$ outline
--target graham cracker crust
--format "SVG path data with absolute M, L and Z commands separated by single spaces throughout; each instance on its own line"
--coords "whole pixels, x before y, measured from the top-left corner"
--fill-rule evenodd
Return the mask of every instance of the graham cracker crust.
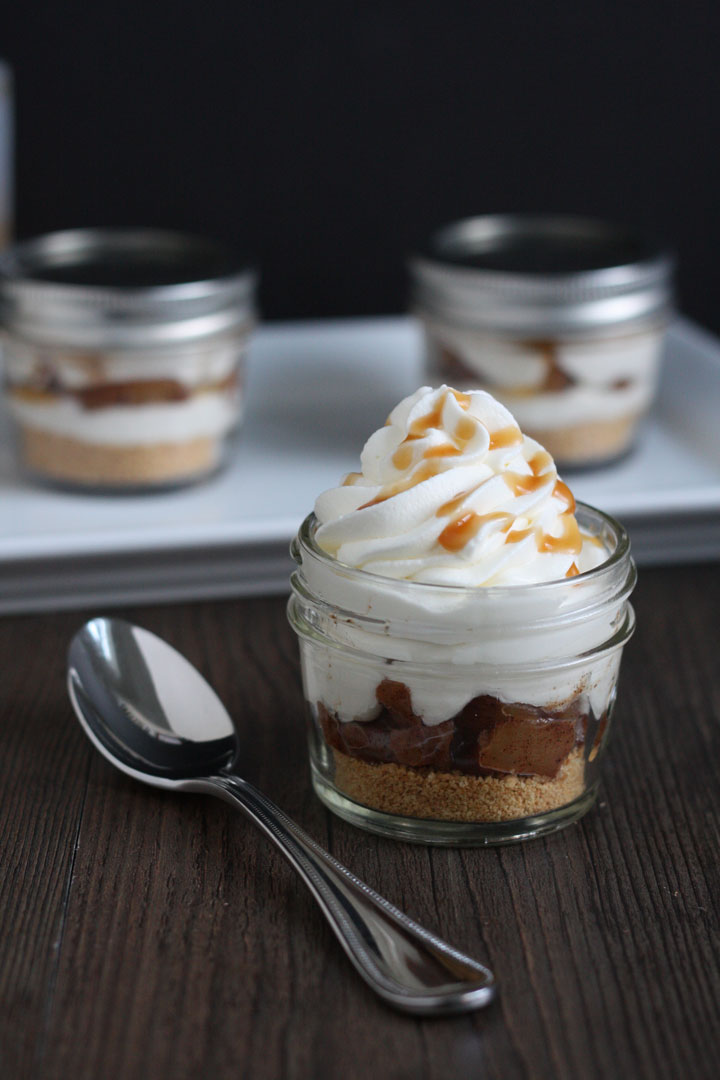
M 366 762 L 333 749 L 335 764 L 335 786 L 348 797 L 371 808 L 398 816 L 470 822 L 496 822 L 513 820 L 546 812 L 570 803 L 585 791 L 583 747 L 575 747 L 567 757 L 555 778 L 509 775 L 501 777 L 468 775 L 458 771 L 444 772 L 428 768 L 410 768 L 402 765 Z
M 618 419 L 606 421 L 597 421 L 550 429 L 538 429 L 526 424 L 523 430 L 542 445 L 558 463 L 566 465 L 580 465 L 609 460 L 619 456 L 629 447 L 639 418 L 638 413 Z
M 91 486 L 141 486 L 166 483 L 195 477 L 211 471 L 219 460 L 219 441 L 214 438 L 195 438 L 185 442 L 122 446 L 91 444 L 69 437 L 57 435 L 22 425 L 20 431 L 20 448 L 23 462 L 30 469 L 48 478 Z

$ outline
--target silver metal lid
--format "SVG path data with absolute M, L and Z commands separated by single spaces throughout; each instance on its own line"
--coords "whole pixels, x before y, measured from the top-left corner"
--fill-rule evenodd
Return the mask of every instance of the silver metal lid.
M 171 231 L 144 229 L 80 229 L 53 233 L 20 243 L 0 255 L 0 322 L 8 331 L 33 342 L 90 348 L 158 346 L 189 342 L 231 331 L 253 320 L 256 274 L 232 250 L 213 240 Z
M 542 334 L 600 331 L 666 316 L 672 307 L 672 256 L 653 241 L 635 230 L 592 219 L 564 216 L 490 215 L 466 219 L 449 225 L 433 235 L 425 250 L 410 258 L 414 308 L 426 316 L 476 329 Z

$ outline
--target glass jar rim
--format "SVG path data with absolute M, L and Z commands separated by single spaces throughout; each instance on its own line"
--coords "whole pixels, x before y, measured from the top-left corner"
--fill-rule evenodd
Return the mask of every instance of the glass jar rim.
M 503 666 L 512 669 L 513 673 L 527 675 L 540 674 L 550 671 L 565 671 L 584 666 L 591 659 L 595 659 L 609 654 L 624 646 L 634 633 L 637 618 L 629 601 L 624 608 L 622 622 L 613 628 L 608 638 L 604 638 L 586 650 L 562 657 L 554 656 L 526 661 L 514 661 Z M 298 636 L 340 653 L 351 654 L 358 658 L 373 661 L 378 659 L 378 652 L 356 646 L 347 641 L 335 638 L 315 622 L 308 621 L 303 612 L 304 596 L 295 579 L 296 575 L 292 575 L 292 593 L 287 608 L 288 620 Z M 428 673 L 428 658 L 414 660 L 407 657 L 390 657 L 383 653 L 383 658 L 399 666 L 397 671 Z M 471 662 L 476 673 L 490 676 L 497 673 L 499 665 L 496 661 L 487 663 L 473 658 Z M 337 615 L 345 620 L 358 618 L 354 613 L 338 610 Z M 384 620 L 375 620 L 367 617 L 360 620 L 364 624 L 374 623 L 385 625 Z M 441 665 L 448 661 L 435 661 Z

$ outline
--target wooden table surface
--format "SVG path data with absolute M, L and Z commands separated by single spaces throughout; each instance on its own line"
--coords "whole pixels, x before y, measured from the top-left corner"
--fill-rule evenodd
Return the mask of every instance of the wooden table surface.
M 91 612 L 0 619 L 2 721 L 0 763 L 0 1076 L 10 1078 L 204 1078 L 241 1080 L 480 1077 L 484 1080 L 717 1077 L 720 1073 L 719 854 L 720 816 L 720 565 L 644 570 L 635 597 L 639 629 L 626 651 L 613 737 L 599 803 L 581 823 L 551 837 L 505 848 L 446 850 L 396 843 L 359 832 L 327 813 L 310 791 L 296 645 L 280 598 L 131 609 L 126 616 L 167 638 L 201 668 L 241 723 L 245 773 L 353 871 L 418 920 L 493 967 L 499 980 L 499 1000 L 483 1013 L 423 1022 L 394 1013 L 377 1000 L 355 974 L 303 886 L 261 835 L 217 799 L 156 793 L 113 771 L 90 745 L 72 716 L 64 688 L 64 657 L 69 637 Z

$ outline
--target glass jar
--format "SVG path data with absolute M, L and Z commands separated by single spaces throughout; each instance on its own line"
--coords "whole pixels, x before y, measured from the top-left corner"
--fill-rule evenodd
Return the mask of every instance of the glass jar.
M 158 230 L 107 230 L 85 229 L 52 234 L 16 245 L 0 256 L 0 322 L 4 332 L 5 386 L 7 403 L 16 422 L 20 463 L 28 472 L 43 479 L 85 489 L 133 491 L 178 486 L 208 476 L 222 463 L 227 437 L 241 418 L 243 362 L 254 317 L 255 274 L 223 245 L 202 238 Z
M 477 217 L 455 223 L 434 234 L 425 250 L 410 261 L 414 307 L 425 328 L 428 380 L 434 385 L 445 381 L 459 389 L 485 389 L 511 410 L 522 430 L 545 446 L 561 467 L 598 464 L 616 459 L 631 447 L 639 422 L 652 403 L 657 385 L 662 341 L 672 308 L 672 260 L 664 250 L 638 232 L 606 223 L 583 218 L 510 215 Z
M 386 836 L 431 844 L 481 845 L 515 841 L 551 832 L 580 818 L 594 802 L 613 709 L 622 649 L 634 630 L 634 614 L 628 599 L 637 578 L 626 532 L 616 520 L 579 502 L 576 515 L 581 528 L 609 552 L 606 562 L 577 577 L 540 584 L 473 588 L 388 579 L 340 564 L 315 543 L 316 519 L 307 517 L 291 549 L 298 567 L 293 574 L 288 618 L 299 638 L 304 691 L 308 712 L 311 773 L 315 792 L 330 809 L 349 822 Z

